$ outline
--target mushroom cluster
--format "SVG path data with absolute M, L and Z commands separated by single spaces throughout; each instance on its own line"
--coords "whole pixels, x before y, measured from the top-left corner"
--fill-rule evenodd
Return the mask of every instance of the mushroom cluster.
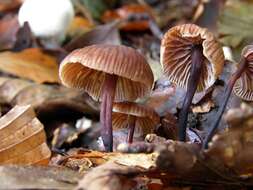
M 160 118 L 156 112 L 151 108 L 138 104 L 134 101 L 149 94 L 152 89 L 154 80 L 152 71 L 144 56 L 132 48 L 121 45 L 114 45 L 101 44 L 88 46 L 73 51 L 63 60 L 60 66 L 60 78 L 63 84 L 69 87 L 78 88 L 87 92 L 94 100 L 101 101 L 100 119 L 102 128 L 101 133 L 102 138 L 106 151 L 113 151 L 113 129 L 128 128 L 128 133 L 127 142 L 132 144 L 135 130 L 142 131 L 144 135 L 153 131 L 155 126 L 159 124 Z M 223 50 L 213 34 L 206 29 L 193 24 L 185 24 L 173 27 L 164 34 L 161 45 L 161 56 L 160 60 L 163 68 L 164 73 L 169 79 L 173 83 L 179 87 L 186 89 L 186 93 L 181 110 L 179 114 L 178 128 L 179 128 L 178 138 L 181 142 L 186 140 L 186 135 L 187 119 L 190 108 L 195 92 L 205 91 L 213 85 L 222 72 L 224 64 L 224 57 Z M 253 44 L 244 48 L 238 69 L 231 77 L 225 89 L 224 102 L 220 107 L 216 118 L 203 144 L 203 148 L 206 148 L 216 129 L 223 113 L 232 90 L 233 88 L 235 94 L 245 100 L 253 100 L 253 65 Z

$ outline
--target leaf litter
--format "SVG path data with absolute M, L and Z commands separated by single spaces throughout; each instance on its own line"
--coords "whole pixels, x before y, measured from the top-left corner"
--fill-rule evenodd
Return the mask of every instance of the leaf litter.
M 219 41 L 232 49 L 232 55 L 236 61 L 243 46 L 251 43 L 252 38 L 250 29 L 252 2 L 235 0 L 219 1 L 167 1 L 153 0 L 123 1 L 98 1 L 82 0 L 74 3 L 76 14 L 70 26 L 66 31 L 65 38 L 56 46 L 49 48 L 47 42 L 39 37 L 35 37 L 29 25 L 19 26 L 17 18 L 18 8 L 22 5 L 22 1 L 16 0 L 8 0 L 0 3 L 0 110 L 2 116 L 0 120 L 0 159 L 1 165 L 0 188 L 7 189 L 124 189 L 174 190 L 205 189 L 219 188 L 224 189 L 251 189 L 253 184 L 252 173 L 252 124 L 253 112 L 250 102 L 244 102 L 232 94 L 219 129 L 206 150 L 201 149 L 201 144 L 211 123 L 216 117 L 217 109 L 223 100 L 222 94 L 229 78 L 235 69 L 236 63 L 226 61 L 224 72 L 211 88 L 194 96 L 188 120 L 187 143 L 177 141 L 178 137 L 178 119 L 185 94 L 185 90 L 178 88 L 163 75 L 163 69 L 160 64 L 160 40 L 163 33 L 173 26 L 184 23 L 195 22 L 210 28 L 219 37 Z M 135 138 L 133 144 L 127 144 L 126 140 L 128 133 L 127 129 L 114 132 L 114 153 L 107 153 L 103 151 L 103 144 L 100 138 L 101 127 L 99 121 L 99 114 L 100 104 L 96 102 L 83 91 L 66 88 L 59 82 L 58 71 L 60 61 L 72 50 L 94 44 L 102 44 L 127 45 L 135 48 L 145 56 L 153 71 L 155 78 L 155 83 L 149 96 L 139 99 L 138 103 L 155 109 L 160 118 L 160 123 L 155 128 L 153 132 L 145 137 Z M 211 13 L 214 7 L 219 7 L 216 11 Z

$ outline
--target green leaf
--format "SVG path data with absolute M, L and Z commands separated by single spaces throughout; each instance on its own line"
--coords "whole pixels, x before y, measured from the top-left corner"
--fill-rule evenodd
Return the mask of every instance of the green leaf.
M 224 8 L 219 17 L 218 26 L 218 31 L 220 36 L 220 41 L 224 44 L 233 48 L 237 51 L 240 52 L 244 45 L 249 44 L 253 39 L 253 5 L 252 3 L 246 1 L 236 0 L 228 0 Z

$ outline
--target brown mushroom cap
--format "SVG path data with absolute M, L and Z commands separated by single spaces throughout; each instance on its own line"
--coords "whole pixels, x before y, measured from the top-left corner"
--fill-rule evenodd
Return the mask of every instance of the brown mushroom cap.
M 206 29 L 193 24 L 184 24 L 172 28 L 164 35 L 161 46 L 161 61 L 165 73 L 169 78 L 170 81 L 183 88 L 187 88 L 188 81 L 190 74 L 190 70 L 192 63 L 191 54 L 191 49 L 193 45 L 202 45 L 203 49 L 203 54 L 205 58 L 203 70 L 202 70 L 199 83 L 196 91 L 202 91 L 206 89 L 212 85 L 221 73 L 223 68 L 224 62 L 224 57 L 222 49 L 218 42 L 214 38 L 213 34 Z
M 152 71 L 146 60 L 142 55 L 132 48 L 121 45 L 110 45 L 100 44 L 85 47 L 81 49 L 78 49 L 69 54 L 61 63 L 59 72 L 60 78 L 63 84 L 69 87 L 84 89 L 88 94 L 96 100 L 101 100 L 101 92 L 105 75 L 106 74 L 113 74 L 118 76 L 114 102 L 123 101 L 133 101 L 138 98 L 147 95 L 151 90 L 154 80 Z
M 128 115 L 136 116 L 135 130 L 139 133 L 143 134 L 147 134 L 153 131 L 155 126 L 159 123 L 160 119 L 158 115 L 152 108 L 141 105 L 136 103 L 129 102 L 125 102 L 123 103 L 114 103 L 113 107 L 112 122 L 113 128 L 116 129 L 126 128 L 128 125 Z
M 248 66 L 247 67 L 240 77 L 236 82 L 234 86 L 233 91 L 236 95 L 244 100 L 249 101 L 253 101 L 253 45 L 247 45 L 242 51 L 241 57 L 242 55 L 247 61 Z

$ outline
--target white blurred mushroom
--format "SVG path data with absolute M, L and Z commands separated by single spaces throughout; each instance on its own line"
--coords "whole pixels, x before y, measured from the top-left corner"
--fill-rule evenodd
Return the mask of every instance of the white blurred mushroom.
M 74 15 L 74 9 L 71 0 L 25 0 L 21 7 L 19 11 L 18 18 L 19 22 L 21 26 L 27 21 L 29 24 L 34 35 L 39 38 L 47 40 L 49 39 L 54 41 L 58 43 L 64 39 L 66 30 L 73 19 Z

